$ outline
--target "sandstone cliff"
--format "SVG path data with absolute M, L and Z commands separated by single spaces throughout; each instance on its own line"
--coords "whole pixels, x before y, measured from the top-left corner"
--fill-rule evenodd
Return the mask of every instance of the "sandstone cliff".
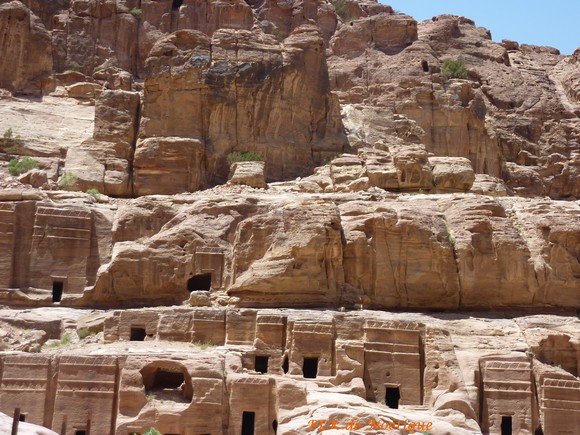
M 94 188 L 115 197 L 193 191 L 224 182 L 227 176 L 226 156 L 233 151 L 257 151 L 266 161 L 266 178 L 271 181 L 302 176 L 350 146 L 372 167 L 376 159 L 370 149 L 386 152 L 378 158 L 382 164 L 392 159 L 422 167 L 419 181 L 374 181 L 379 188 L 432 190 L 435 180 L 427 174 L 426 155 L 468 158 L 477 174 L 503 179 L 506 185 L 496 187 L 509 194 L 567 199 L 578 198 L 578 54 L 563 57 L 556 49 L 519 44 L 512 41 L 492 42 L 490 33 L 465 17 L 441 16 L 421 23 L 374 1 L 217 1 L 77 1 L 45 2 L 2 1 L 6 32 L 0 48 L 5 58 L 18 59 L 16 70 L 6 64 L 0 86 L 18 94 L 52 94 L 98 101 L 94 139 L 99 143 L 69 143 L 66 164 L 79 180 L 78 189 Z M 136 136 L 99 138 L 98 123 L 114 121 L 117 114 L 110 109 L 127 96 L 99 98 L 102 87 L 130 91 L 145 90 L 137 107 L 135 95 L 122 121 Z M 462 59 L 468 71 L 465 79 L 444 79 L 440 66 L 445 59 Z M 157 182 L 171 174 L 176 176 L 174 182 Z M 409 144 L 419 145 L 423 158 Z M 8 25 L 13 16 L 19 25 Z M 30 143 L 41 138 L 30 135 Z
M 464 17 L 445 15 L 421 22 L 374 0 L 24 0 L 0 1 L 0 251 L 0 412 L 10 416 L 20 406 L 25 421 L 71 435 L 144 433 L 151 426 L 166 434 L 233 433 L 280 434 L 327 433 L 324 428 L 350 432 L 460 434 L 571 434 L 580 426 L 580 340 L 577 313 L 580 307 L 580 50 L 567 57 L 553 48 L 492 40 L 490 32 Z M 452 78 L 445 66 L 448 59 L 461 61 L 466 73 Z M 43 434 L 42 430 L 23 423 L 21 429 Z M 1 427 L 12 423 L 0 413 Z

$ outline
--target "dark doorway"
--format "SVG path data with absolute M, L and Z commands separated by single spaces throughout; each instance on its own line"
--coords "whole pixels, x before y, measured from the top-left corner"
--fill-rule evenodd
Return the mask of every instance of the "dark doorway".
M 184 382 L 184 376 L 182 372 L 176 372 L 166 371 L 162 369 L 158 369 L 155 373 L 153 384 L 153 389 L 178 389 Z
M 287 374 L 289 370 L 289 360 L 287 355 L 286 354 L 283 360 L 282 369 L 285 375 L 286 374 Z
M 172 9 L 177 9 L 183 4 L 183 0 L 173 0 L 172 5 Z
M 20 422 L 25 422 L 26 420 L 26 414 L 20 414 L 19 419 Z
M 144 341 L 146 336 L 146 332 L 145 328 L 136 327 L 132 327 L 130 331 L 130 341 Z
M 400 391 L 399 387 L 387 387 L 386 390 L 385 400 L 387 407 L 395 409 L 398 409 L 399 405 L 400 395 Z
M 502 416 L 501 427 L 501 435 L 512 435 L 512 417 L 510 416 Z
M 86 430 L 76 430 L 75 433 L 75 435 L 86 435 Z
M 63 293 L 64 287 L 64 283 L 60 281 L 55 281 L 53 282 L 52 291 L 52 302 L 54 303 L 58 303 L 61 301 Z
M 196 275 L 190 278 L 187 283 L 187 289 L 189 292 L 196 291 L 209 291 L 211 287 L 212 275 L 211 273 L 202 274 Z
M 145 389 L 145 391 L 148 401 L 156 400 L 159 401 L 172 401 L 178 403 L 190 403 L 193 397 L 193 388 L 187 370 L 183 367 L 177 367 L 171 364 L 166 367 L 157 367 L 153 364 L 149 364 L 140 371 Z
M 422 68 L 424 72 L 429 72 L 429 66 L 427 61 L 423 60 L 421 63 Z
M 255 356 L 255 371 L 262 373 L 267 373 L 268 371 L 268 363 L 269 357 L 267 356 Z
M 275 434 L 277 433 L 277 430 L 278 424 L 277 420 L 274 420 L 272 423 L 272 427 Z
M 242 417 L 242 428 L 241 435 L 254 435 L 255 416 L 255 412 L 248 412 L 244 411 Z
M 304 378 L 315 378 L 317 377 L 318 367 L 318 358 L 304 358 L 303 367 L 303 372 Z

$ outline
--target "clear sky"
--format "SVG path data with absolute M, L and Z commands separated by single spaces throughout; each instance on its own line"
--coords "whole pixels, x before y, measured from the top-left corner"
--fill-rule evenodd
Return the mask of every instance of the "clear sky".
M 551 0 L 545 1 L 529 0 L 380 0 L 381 3 L 391 5 L 394 9 L 412 16 L 419 22 L 434 16 L 446 13 L 465 16 L 475 21 L 476 25 L 484 27 L 491 31 L 493 40 L 499 42 L 503 39 L 508 39 L 523 43 L 538 45 L 546 45 L 558 48 L 562 54 L 571 54 L 576 48 L 580 47 L 580 0 Z

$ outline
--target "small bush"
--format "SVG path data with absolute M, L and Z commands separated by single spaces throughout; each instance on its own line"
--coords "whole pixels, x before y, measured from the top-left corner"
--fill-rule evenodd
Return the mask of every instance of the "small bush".
M 62 345 L 66 345 L 70 344 L 72 338 L 70 334 L 66 333 L 61 339 L 62 340 L 51 342 L 53 343 L 47 344 L 44 346 L 47 348 L 52 348 L 57 347 Z
M 77 332 L 78 337 L 82 340 L 89 336 L 94 335 L 90 330 L 88 327 L 83 327 L 77 330 Z
M 241 152 L 237 151 L 231 153 L 227 156 L 227 160 L 230 165 L 237 162 L 248 161 L 263 161 L 262 157 L 258 154 L 253 152 Z
M 350 17 L 349 9 L 347 3 L 343 0 L 330 0 L 333 5 L 338 16 L 339 16 L 344 20 L 348 20 Z
M 3 137 L 5 141 L 9 141 L 13 140 L 13 132 L 12 128 L 9 128 L 4 132 Z
M 62 176 L 57 182 L 58 186 L 65 190 L 72 190 L 72 189 L 75 185 L 77 181 L 77 177 L 73 174 L 69 172 L 65 172 Z
M 17 176 L 25 173 L 32 169 L 38 168 L 38 162 L 30 157 L 22 157 L 22 158 L 10 160 L 8 167 L 9 173 L 13 176 Z
M 466 79 L 468 74 L 465 64 L 462 60 L 457 60 L 447 59 L 443 61 L 441 68 L 441 74 L 442 78 L 446 81 L 450 79 Z
M 99 191 L 97 189 L 91 188 L 86 191 L 86 193 L 92 196 L 98 201 L 101 195 Z
M 142 13 L 142 9 L 135 7 L 129 12 L 135 16 L 140 16 Z
M 161 435 L 161 433 L 156 429 L 152 427 L 143 433 L 143 435 Z
M 201 349 L 201 350 L 205 350 L 214 348 L 215 346 L 214 344 L 207 342 L 194 342 L 193 345 Z
M 19 137 L 14 135 L 12 128 L 8 128 L 3 135 L 4 145 L 6 152 L 12 153 L 17 151 L 19 147 L 23 145 L 23 141 Z
M 456 244 L 456 239 L 454 235 L 451 233 L 450 232 L 448 236 L 449 242 L 454 248 Z

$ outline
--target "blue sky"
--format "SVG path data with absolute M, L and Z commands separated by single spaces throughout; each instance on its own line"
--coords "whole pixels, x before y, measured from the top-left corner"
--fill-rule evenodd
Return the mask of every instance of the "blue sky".
M 475 21 L 476 25 L 485 27 L 491 31 L 493 40 L 499 42 L 503 39 L 510 39 L 522 43 L 541 45 L 547 45 L 558 48 L 564 54 L 571 54 L 576 48 L 580 47 L 580 0 L 551 0 L 547 1 L 527 0 L 385 0 L 380 0 L 381 3 L 391 5 L 394 9 L 412 16 L 418 21 L 422 21 L 444 13 L 448 13 L 465 16 Z

